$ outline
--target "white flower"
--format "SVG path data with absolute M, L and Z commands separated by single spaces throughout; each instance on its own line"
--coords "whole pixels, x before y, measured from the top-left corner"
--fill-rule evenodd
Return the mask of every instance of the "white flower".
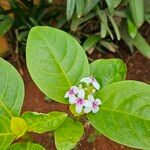
M 99 90 L 100 89 L 100 85 L 99 84 L 96 80 L 95 78 L 91 77 L 85 77 L 81 79 L 80 82 L 83 82 L 88 84 L 92 84 L 96 90 Z
M 83 107 L 85 103 L 86 100 L 84 99 L 85 95 L 84 89 L 83 92 L 81 89 L 81 93 L 79 90 L 78 97 L 75 97 L 69 100 L 69 103 L 72 104 L 77 104 L 75 106 L 75 110 L 77 113 L 81 113 L 83 109 Z
M 68 90 L 70 91 L 67 91 L 64 97 L 65 98 L 69 98 L 69 99 L 75 96 L 75 94 L 77 94 L 79 90 L 79 88 L 75 86 L 73 86 Z
M 88 98 L 88 99 L 84 104 L 85 107 L 84 110 L 85 113 L 88 113 L 92 111 L 93 113 L 97 113 L 99 110 L 99 105 L 103 104 L 102 103 L 100 99 L 94 99 L 93 95 L 89 95 Z

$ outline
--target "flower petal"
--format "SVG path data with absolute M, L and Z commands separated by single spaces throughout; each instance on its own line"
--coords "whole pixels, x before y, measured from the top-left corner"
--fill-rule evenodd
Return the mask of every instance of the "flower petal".
M 96 99 L 95 102 L 99 105 L 103 104 L 102 103 L 100 99 Z
M 89 83 L 91 83 L 91 78 L 89 77 L 85 77 L 81 79 L 80 82 Z
M 69 103 L 71 104 L 75 104 L 76 102 L 76 97 L 74 96 L 70 96 L 69 99 Z
M 75 94 L 77 94 L 79 90 L 80 89 L 76 86 L 72 86 L 71 89 L 73 89 Z
M 75 109 L 77 113 L 81 113 L 83 108 L 83 105 L 76 105 Z
M 69 96 L 69 94 L 68 90 L 65 94 L 64 98 L 68 98 Z
M 93 95 L 88 95 L 88 99 L 89 101 L 94 102 L 94 98 Z
M 84 89 L 79 89 L 78 94 L 79 99 L 80 98 L 84 98 L 85 97 L 85 93 Z
M 96 81 L 92 82 L 92 83 L 95 88 L 95 89 L 99 90 L 100 88 L 100 84 Z
M 85 107 L 84 110 L 85 113 L 88 113 L 92 111 L 93 110 L 89 107 Z
M 91 107 L 92 109 L 92 102 L 87 100 L 85 100 L 84 106 L 87 107 Z
M 97 113 L 99 111 L 99 107 L 97 107 L 92 110 L 93 113 Z

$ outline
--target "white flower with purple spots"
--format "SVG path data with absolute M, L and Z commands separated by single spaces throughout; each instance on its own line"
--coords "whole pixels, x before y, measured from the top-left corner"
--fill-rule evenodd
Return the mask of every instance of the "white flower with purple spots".
M 100 85 L 96 80 L 96 79 L 91 76 L 92 77 L 85 77 L 80 80 L 80 82 L 83 82 L 87 84 L 92 84 L 95 89 L 98 90 L 100 89 Z
M 81 113 L 83 109 L 84 105 L 86 101 L 84 98 L 85 96 L 85 92 L 81 91 L 83 92 L 79 92 L 77 97 L 75 97 L 69 100 L 70 105 L 71 104 L 75 104 L 75 110 L 77 113 Z
M 85 113 L 88 113 L 92 111 L 93 113 L 97 113 L 99 110 L 99 105 L 103 104 L 102 103 L 100 99 L 94 99 L 93 95 L 89 95 L 88 98 L 88 99 L 84 104 L 85 107 L 84 110 Z
M 76 94 L 79 92 L 79 88 L 75 86 L 73 86 L 68 90 L 70 91 L 67 91 L 64 97 L 65 98 L 69 98 L 69 100 L 74 99 Z

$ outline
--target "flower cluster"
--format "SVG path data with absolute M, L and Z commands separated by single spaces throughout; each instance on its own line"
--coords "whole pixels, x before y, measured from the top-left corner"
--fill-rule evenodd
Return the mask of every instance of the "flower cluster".
M 75 105 L 75 110 L 77 113 L 81 113 L 83 110 L 85 114 L 90 112 L 97 113 L 99 110 L 99 105 L 103 104 L 102 103 L 100 99 L 95 99 L 93 95 L 96 91 L 100 89 L 100 85 L 99 84 L 96 80 L 95 78 L 91 77 L 86 77 L 81 79 L 79 87 L 75 86 L 72 86 L 66 93 L 64 97 L 67 98 L 69 98 L 69 102 L 71 105 Z

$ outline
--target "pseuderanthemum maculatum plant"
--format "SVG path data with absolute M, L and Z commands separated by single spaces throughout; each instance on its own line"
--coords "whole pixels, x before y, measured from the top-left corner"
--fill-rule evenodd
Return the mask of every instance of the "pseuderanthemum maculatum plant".
M 129 81 L 124 81 L 126 74 L 126 66 L 121 59 L 107 59 L 109 60 L 101 59 L 97 60 L 89 64 L 86 54 L 78 42 L 78 41 L 68 34 L 60 30 L 49 27 L 34 27 L 30 32 L 28 39 L 26 52 L 27 64 L 28 69 L 32 78 L 41 91 L 49 98 L 61 103 L 69 104 L 70 111 L 72 112 L 75 117 L 67 117 L 60 127 L 54 131 L 54 135 L 56 148 L 59 150 L 69 150 L 75 147 L 77 143 L 83 135 L 84 131 L 83 126 L 83 122 L 78 121 L 83 117 L 87 117 L 87 119 L 95 129 L 99 131 L 100 133 L 117 142 L 131 147 L 142 149 L 149 149 L 150 145 L 149 138 L 150 140 L 150 133 L 147 128 L 150 128 L 150 101 L 149 97 L 150 93 L 150 86 L 142 82 L 127 80 Z
M 27 41 L 26 56 L 27 67 L 33 80 L 39 88 L 46 96 L 55 101 L 69 105 L 70 111 L 74 114 L 70 116 L 63 112 L 54 111 L 47 114 L 35 112 L 27 112 L 20 114 L 21 107 L 23 102 L 24 94 L 24 88 L 22 80 L 18 74 L 12 66 L 2 59 L 0 59 L 0 142 L 0 150 L 8 150 L 21 149 L 21 147 L 29 148 L 35 150 L 44 150 L 45 148 L 27 139 L 23 142 L 11 144 L 14 140 L 24 136 L 29 132 L 35 132 L 39 134 L 46 132 L 52 132 L 54 135 L 56 149 L 61 150 L 72 150 L 80 140 L 84 134 L 84 123 L 89 123 L 98 131 L 112 140 L 121 144 L 131 147 L 145 150 L 150 148 L 150 134 L 149 130 L 150 126 L 150 85 L 137 81 L 130 80 L 124 81 L 126 74 L 126 66 L 121 59 L 100 59 L 89 64 L 87 57 L 81 46 L 79 44 L 72 36 L 60 30 L 49 27 L 41 27 L 37 26 L 31 30 Z M 80 120 L 88 121 L 86 122 L 81 122 Z

